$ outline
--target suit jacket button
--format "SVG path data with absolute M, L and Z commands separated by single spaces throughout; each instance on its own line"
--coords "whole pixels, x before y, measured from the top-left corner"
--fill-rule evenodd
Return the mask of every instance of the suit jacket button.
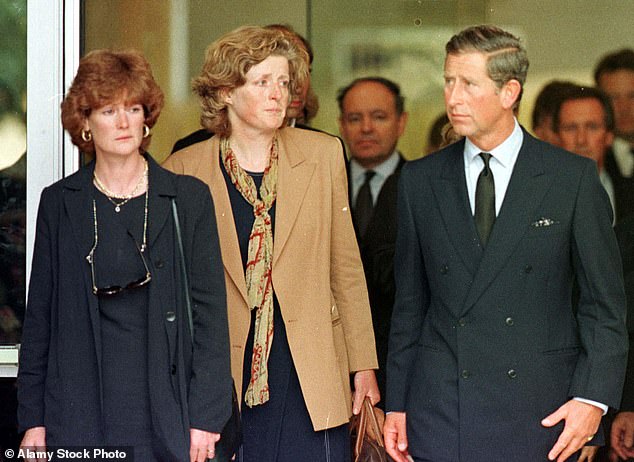
M 507 317 L 505 321 L 505 322 L 507 326 L 511 326 L 514 325 L 514 319 L 511 317 Z
M 531 265 L 526 265 L 524 269 L 524 272 L 528 274 L 529 273 L 531 273 L 533 268 L 532 267 Z
M 458 324 L 460 327 L 464 327 L 467 323 L 465 318 L 461 318 L 458 320 Z
M 162 259 L 158 259 L 156 260 L 155 261 L 155 267 L 160 269 L 164 267 L 164 261 Z
M 510 369 L 507 373 L 508 377 L 512 379 L 515 379 L 517 376 L 517 374 L 515 370 L 514 369 Z
M 447 274 L 449 269 L 447 265 L 442 265 L 440 269 L 440 273 L 444 275 Z
M 469 378 L 471 374 L 470 373 L 468 370 L 463 370 L 461 373 L 461 375 L 463 379 L 467 379 Z
M 171 368 L 171 373 L 172 375 L 176 375 L 177 368 L 175 364 L 173 364 Z
M 168 311 L 166 314 L 166 319 L 168 322 L 172 322 L 175 321 L 176 317 L 175 312 L 171 311 Z

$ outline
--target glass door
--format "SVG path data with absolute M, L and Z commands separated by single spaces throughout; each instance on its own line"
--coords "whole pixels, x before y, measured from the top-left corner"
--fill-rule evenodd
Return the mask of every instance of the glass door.
M 0 461 L 4 457 L 6 449 L 16 449 L 18 442 L 16 410 L 17 406 L 15 378 L 17 374 L 19 347 L 21 340 L 37 206 L 42 189 L 77 168 L 77 155 L 63 135 L 59 114 L 61 98 L 77 63 L 79 44 L 79 18 L 80 0 L 5 0 L 0 3 L 0 28 L 3 32 L 0 45 L 0 141 L 2 148 L 0 152 L 0 404 Z

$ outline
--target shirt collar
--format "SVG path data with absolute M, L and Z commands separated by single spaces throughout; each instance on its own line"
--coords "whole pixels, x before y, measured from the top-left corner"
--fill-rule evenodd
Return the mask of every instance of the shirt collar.
M 488 152 L 505 168 L 513 166 L 523 142 L 523 132 L 516 118 L 514 120 L 514 128 L 510 136 L 499 145 Z M 483 151 L 466 138 L 464 151 L 465 157 L 465 162 L 473 162 L 477 157 Z
M 392 174 L 396 169 L 400 160 L 400 157 L 396 149 L 385 161 L 371 169 L 374 171 L 379 178 L 386 178 Z M 365 173 L 367 169 L 361 166 L 353 157 L 350 162 L 351 176 L 356 179 L 364 180 Z

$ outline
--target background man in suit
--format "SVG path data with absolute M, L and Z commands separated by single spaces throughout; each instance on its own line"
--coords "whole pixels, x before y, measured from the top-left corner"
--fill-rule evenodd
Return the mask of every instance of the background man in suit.
M 594 76 L 597 87 L 606 93 L 611 100 L 615 119 L 615 138 L 610 149 L 606 154 L 606 170 L 616 183 L 634 181 L 634 49 L 622 49 L 604 56 L 596 66 Z M 634 197 L 629 201 L 634 202 Z
M 558 145 L 571 152 L 591 158 L 596 162 L 600 179 L 610 199 L 613 209 L 616 223 L 634 212 L 634 178 L 625 178 L 617 174 L 608 172 L 606 165 L 611 160 L 606 157 L 614 138 L 614 114 L 609 98 L 599 89 L 574 85 L 561 99 L 555 111 L 553 122 L 553 127 L 559 139 Z
M 629 143 L 630 147 L 634 147 L 634 49 L 628 48 L 611 53 L 603 57 L 596 67 L 594 76 L 597 86 L 609 96 L 614 107 L 616 126 L 616 133 L 618 137 Z
M 455 131 L 467 139 L 403 167 L 399 183 L 395 276 L 397 291 L 391 328 L 387 372 L 388 377 L 385 434 L 387 450 L 399 462 L 405 462 L 408 451 L 415 461 L 532 462 L 548 459 L 563 462 L 593 438 L 606 407 L 619 406 L 627 351 L 624 295 L 617 244 L 612 229 L 612 211 L 593 162 L 533 138 L 517 124 L 513 111 L 519 102 L 528 67 L 526 52 L 518 38 L 494 26 L 475 26 L 461 32 L 448 41 L 444 73 L 446 110 Z M 580 292 L 579 303 L 572 307 L 572 291 L 575 280 Z
M 399 171 L 405 161 L 396 148 L 398 140 L 405 130 L 408 115 L 404 110 L 404 99 L 397 84 L 387 79 L 379 77 L 368 77 L 355 80 L 339 92 L 337 98 L 340 110 L 339 126 L 341 134 L 348 147 L 350 158 L 348 173 L 350 200 L 357 239 L 360 248 L 370 299 L 379 365 L 377 376 L 381 396 L 385 396 L 385 370 L 390 322 L 395 292 L 393 259 L 396 236 L 396 197 Z
M 531 117 L 532 123 L 532 129 L 535 136 L 544 141 L 557 145 L 559 140 L 553 128 L 553 117 L 561 99 L 570 88 L 574 88 L 576 85 L 569 81 L 553 80 L 543 86 L 535 100 Z

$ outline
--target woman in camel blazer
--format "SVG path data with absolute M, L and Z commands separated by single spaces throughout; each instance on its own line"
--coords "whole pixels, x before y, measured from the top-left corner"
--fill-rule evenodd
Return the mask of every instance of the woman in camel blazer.
M 217 134 L 210 139 L 190 146 L 170 156 L 163 166 L 177 173 L 193 175 L 209 185 L 215 205 L 227 291 L 232 371 L 237 390 L 241 391 L 244 435 L 239 461 L 349 460 L 347 426 L 352 410 L 350 374 L 354 373 L 355 394 L 353 408 L 357 412 L 365 395 L 374 403 L 380 399 L 373 371 L 377 366 L 374 340 L 365 281 L 348 205 L 346 176 L 341 143 L 336 138 L 325 134 L 294 128 L 281 128 L 289 93 L 306 72 L 304 58 L 293 44 L 276 31 L 247 27 L 231 32 L 210 46 L 202 74 L 194 83 L 194 89 L 201 97 L 203 109 L 202 124 Z M 245 194 L 229 172 L 232 166 L 256 182 L 266 183 L 273 174 L 276 193 L 270 215 L 273 240 L 269 282 L 274 294 L 274 332 L 268 364 L 269 383 L 253 397 L 248 388 L 258 380 L 259 368 L 252 368 L 259 350 L 254 347 L 254 320 L 260 311 L 251 303 L 245 276 L 247 247 L 240 204 L 246 205 L 250 218 L 246 226 L 253 240 L 251 204 L 246 204 Z M 237 75 L 233 84 L 218 80 L 216 68 L 235 58 L 236 63 L 248 53 L 251 66 L 233 66 Z M 276 378 L 278 370 L 287 370 L 280 378 Z M 219 102 L 220 110 L 208 107 Z M 267 193 L 260 188 L 258 198 Z

